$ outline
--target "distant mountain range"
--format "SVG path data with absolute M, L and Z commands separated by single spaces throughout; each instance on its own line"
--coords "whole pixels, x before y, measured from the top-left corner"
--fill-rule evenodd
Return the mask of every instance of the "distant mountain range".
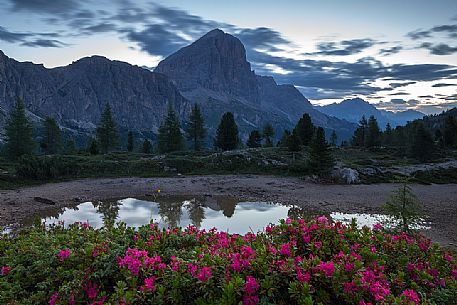
M 92 134 L 105 104 L 110 103 L 114 116 L 122 130 L 132 130 L 141 135 L 154 138 L 170 104 L 174 107 L 181 121 L 186 122 L 193 103 L 200 104 L 204 113 L 210 137 L 214 134 L 222 114 L 227 111 L 233 112 L 243 138 L 253 129 L 261 129 L 266 122 L 273 123 L 278 138 L 284 129 L 292 129 L 303 113 L 309 113 L 314 123 L 325 128 L 328 135 L 332 129 L 337 131 L 339 139 L 348 139 L 352 134 L 361 116 L 376 116 L 382 128 L 388 121 L 392 126 L 403 125 L 407 121 L 423 117 L 422 113 L 414 111 L 396 113 L 380 110 L 360 99 L 347 100 L 340 103 L 321 107 L 314 107 L 293 85 L 277 84 L 272 77 L 256 75 L 246 57 L 245 48 L 238 38 L 217 29 L 208 33 L 190 45 L 167 57 L 152 71 L 126 63 L 95 56 L 80 59 L 67 66 L 49 69 L 29 62 L 20 62 L 8 57 L 0 51 L 0 133 L 4 127 L 6 118 L 17 97 L 23 97 L 30 118 L 37 122 L 48 116 L 53 116 L 66 131 L 78 134 Z
M 316 106 L 315 108 L 325 114 L 349 121 L 349 122 L 358 123 L 362 116 L 368 117 L 373 116 L 377 119 L 379 125 L 383 130 L 388 122 L 393 127 L 400 125 L 405 125 L 407 122 L 422 118 L 426 114 L 414 110 L 410 110 L 395 112 L 377 109 L 375 106 L 360 98 L 354 98 L 345 100 L 339 103 L 335 103 L 324 106 Z

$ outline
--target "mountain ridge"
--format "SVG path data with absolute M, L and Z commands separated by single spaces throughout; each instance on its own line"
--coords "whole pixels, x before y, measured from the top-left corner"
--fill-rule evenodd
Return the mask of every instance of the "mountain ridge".
M 380 126 L 383 130 L 388 122 L 393 127 L 404 125 L 409 121 L 422 118 L 425 114 L 415 110 L 408 110 L 396 112 L 393 112 L 376 108 L 376 106 L 360 98 L 353 98 L 351 99 L 346 99 L 338 103 L 335 103 L 323 106 L 314 106 L 320 111 L 328 115 L 344 119 L 351 122 L 356 123 L 364 116 L 367 118 L 372 115 L 377 119 Z
M 273 118 L 273 125 L 278 127 L 277 131 L 281 134 L 283 129 L 291 129 L 304 113 L 309 113 L 316 125 L 337 130 L 341 137 L 348 137 L 356 127 L 352 124 L 326 115 L 316 111 L 310 102 L 291 84 L 277 84 L 273 77 L 256 75 L 246 57 L 246 50 L 239 39 L 218 29 L 214 29 L 191 44 L 170 55 L 158 64 L 154 71 L 167 75 L 176 85 L 184 97 L 195 103 L 203 104 L 203 109 L 210 107 L 217 108 L 217 104 L 226 104 L 225 111 L 233 111 L 238 122 L 248 121 L 259 128 L 267 122 L 261 117 Z M 220 110 L 216 115 L 221 116 Z
M 181 49 L 165 59 L 152 71 L 120 61 L 114 61 L 102 56 L 95 55 L 78 59 L 66 66 L 47 68 L 40 64 L 17 61 L 0 52 L 0 130 L 3 130 L 8 112 L 13 106 L 17 96 L 22 97 L 30 117 L 37 122 L 48 116 L 54 117 L 61 126 L 75 132 L 93 134 L 105 104 L 109 102 L 115 119 L 122 128 L 141 132 L 151 132 L 157 134 L 158 129 L 167 112 L 168 105 L 172 104 L 182 122 L 186 121 L 193 103 L 202 104 L 210 137 L 214 134 L 223 112 L 233 111 L 243 139 L 252 129 L 261 129 L 265 123 L 270 122 L 276 129 L 276 137 L 280 137 L 284 129 L 292 129 L 300 117 L 306 112 L 310 113 L 314 123 L 329 130 L 336 129 L 341 139 L 350 137 L 355 128 L 355 124 L 326 115 L 314 109 L 310 102 L 292 85 L 277 84 L 273 77 L 256 75 L 246 57 L 245 48 L 239 39 L 220 30 L 213 30 L 190 45 Z

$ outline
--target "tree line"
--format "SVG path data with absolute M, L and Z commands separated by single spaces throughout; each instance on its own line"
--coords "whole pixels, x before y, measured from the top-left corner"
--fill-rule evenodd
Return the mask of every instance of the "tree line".
M 325 131 L 322 127 L 315 127 L 309 114 L 304 114 L 291 132 L 286 129 L 277 145 L 286 148 L 292 152 L 297 152 L 303 149 L 309 149 L 310 155 L 309 164 L 316 172 L 328 172 L 333 166 L 334 162 L 330 152 L 330 145 L 326 142 Z M 204 148 L 207 131 L 200 107 L 194 104 L 183 133 L 179 119 L 174 110 L 170 105 L 166 116 L 159 129 L 157 143 L 158 153 L 168 153 L 183 150 L 185 146 L 185 137 L 189 143 L 192 150 L 199 151 Z M 36 146 L 33 139 L 33 129 L 25 114 L 25 108 L 22 100 L 18 98 L 6 127 L 6 143 L 5 148 L 9 158 L 16 159 L 23 155 L 32 154 Z M 110 106 L 107 102 L 95 131 L 95 137 L 91 138 L 86 149 L 90 154 L 95 155 L 100 153 L 105 154 L 119 148 L 120 141 L 119 132 Z M 42 138 L 39 145 L 44 154 L 66 153 L 71 154 L 76 152 L 75 141 L 70 137 L 63 146 L 61 130 L 54 118 L 47 117 L 42 123 Z M 236 149 L 243 146 L 239 134 L 238 128 L 233 113 L 227 111 L 223 115 L 217 128 L 213 146 L 218 150 L 224 151 Z M 249 148 L 273 147 L 275 131 L 272 125 L 268 123 L 260 130 L 252 130 L 245 145 Z M 144 139 L 137 150 L 144 153 L 152 153 L 153 145 L 149 139 Z M 130 152 L 135 151 L 135 142 L 134 135 L 131 130 L 127 136 L 126 150 Z M 336 145 L 336 132 L 332 131 L 331 144 Z
M 371 115 L 368 120 L 363 116 L 359 122 L 359 125 L 355 131 L 350 143 L 353 147 L 359 147 L 371 149 L 376 149 L 380 147 L 392 147 L 397 148 L 405 155 L 416 159 L 422 162 L 430 160 L 434 158 L 440 149 L 446 149 L 457 148 L 457 122 L 454 116 L 448 115 L 444 118 L 444 123 L 437 127 L 433 128 L 425 123 L 424 120 L 416 120 L 408 123 L 404 126 L 398 126 L 394 128 L 387 122 L 384 132 L 381 130 L 375 117 Z M 342 145 L 347 145 L 347 142 Z

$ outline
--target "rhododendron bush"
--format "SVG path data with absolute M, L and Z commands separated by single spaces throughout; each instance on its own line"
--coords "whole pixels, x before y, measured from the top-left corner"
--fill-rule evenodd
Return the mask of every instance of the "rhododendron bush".
M 77 223 L 66 229 L 60 226 L 49 228 L 34 228 L 14 236 L 3 235 L 0 240 L 0 304 L 359 304 L 452 304 L 457 298 L 457 261 L 454 254 L 432 243 L 421 235 L 389 234 L 378 225 L 373 230 L 368 228 L 358 229 L 355 224 L 330 223 L 324 216 L 312 221 L 287 219 L 256 234 L 232 235 L 215 229 L 207 231 L 194 228 L 164 230 L 152 224 L 135 229 L 122 225 L 95 230 L 86 224 Z

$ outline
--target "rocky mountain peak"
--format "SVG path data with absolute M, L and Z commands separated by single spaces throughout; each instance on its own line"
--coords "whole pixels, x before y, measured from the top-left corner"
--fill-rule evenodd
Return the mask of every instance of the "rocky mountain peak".
M 257 83 L 255 75 L 251 68 L 250 64 L 246 59 L 246 52 L 244 47 L 239 39 L 218 29 L 211 31 L 190 45 L 181 49 L 160 62 L 154 71 L 165 74 L 173 80 L 184 95 L 191 96 L 200 95 L 200 89 L 210 90 L 217 93 L 223 93 L 227 102 L 231 97 L 249 104 L 254 104 L 258 102 L 258 94 Z

